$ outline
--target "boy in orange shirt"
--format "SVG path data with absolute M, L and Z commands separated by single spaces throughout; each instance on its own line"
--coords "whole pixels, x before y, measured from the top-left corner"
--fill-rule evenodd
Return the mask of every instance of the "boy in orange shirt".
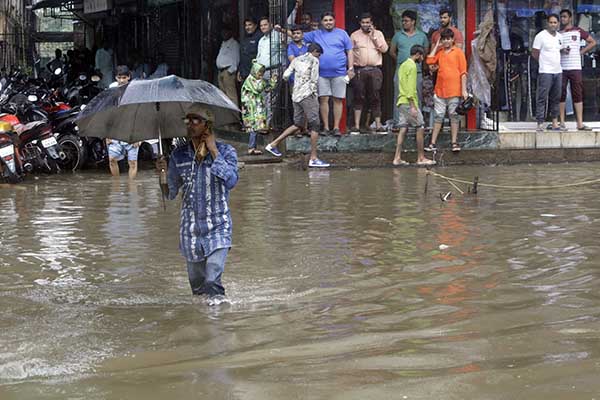
M 436 140 L 442 128 L 444 117 L 447 111 L 451 122 L 451 129 L 452 151 L 456 152 L 460 151 L 460 147 L 457 141 L 458 131 L 461 117 L 456 111 L 457 106 L 461 103 L 461 95 L 465 100 L 468 96 L 467 87 L 467 65 L 465 56 L 462 50 L 454 45 L 454 33 L 451 29 L 447 29 L 441 32 L 441 38 L 436 42 L 426 60 L 428 65 L 437 65 L 439 68 L 435 87 L 434 104 L 434 126 L 430 145 L 424 149 L 427 151 L 437 151 Z M 437 52 L 441 44 L 442 51 Z

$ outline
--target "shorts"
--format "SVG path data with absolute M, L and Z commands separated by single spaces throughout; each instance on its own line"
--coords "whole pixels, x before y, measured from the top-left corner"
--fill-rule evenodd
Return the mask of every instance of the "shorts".
M 339 99 L 346 99 L 346 88 L 347 84 L 344 75 L 339 77 L 328 78 L 320 77 L 318 79 L 318 96 L 321 97 L 328 96 L 332 96 Z
M 293 106 L 294 112 L 293 119 L 295 127 L 303 128 L 305 123 L 305 117 L 308 122 L 308 127 L 310 131 L 319 131 L 320 127 L 319 110 L 319 104 L 316 95 L 312 95 L 298 102 L 293 102 Z
M 461 97 L 440 98 L 436 95 L 434 95 L 434 122 L 439 123 L 443 123 L 444 118 L 447 110 L 449 118 L 452 122 L 460 122 L 461 116 L 456 111 L 457 106 L 461 103 Z
M 562 89 L 560 102 L 566 102 L 567 92 L 567 84 L 570 83 L 570 85 L 573 103 L 583 103 L 583 89 L 582 70 L 562 70 Z
M 108 146 L 108 150 L 109 158 L 119 161 L 123 159 L 126 154 L 129 161 L 137 161 L 138 155 L 139 147 L 135 147 L 131 144 L 121 141 L 113 139 Z
M 423 116 L 421 111 L 417 106 L 417 115 L 413 116 L 410 111 L 410 105 L 406 104 L 401 104 L 399 107 L 399 122 L 398 127 L 401 128 L 413 127 L 416 128 L 424 128 L 424 121 Z

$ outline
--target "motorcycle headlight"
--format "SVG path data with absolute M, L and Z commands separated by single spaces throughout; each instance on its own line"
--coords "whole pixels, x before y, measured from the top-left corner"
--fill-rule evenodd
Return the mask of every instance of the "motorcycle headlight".
M 78 126 L 76 124 L 74 127 L 74 131 L 78 132 L 79 130 Z
M 39 98 L 35 95 L 30 95 L 27 97 L 28 101 L 32 102 L 36 102 L 38 99 Z

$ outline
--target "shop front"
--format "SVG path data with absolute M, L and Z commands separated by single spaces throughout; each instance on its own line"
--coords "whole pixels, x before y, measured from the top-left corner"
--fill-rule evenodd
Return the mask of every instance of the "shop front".
M 350 34 L 359 28 L 359 18 L 362 13 L 367 12 L 372 13 L 375 26 L 384 33 L 385 38 L 390 42 L 396 31 L 401 28 L 401 15 L 403 11 L 408 9 L 417 11 L 418 17 L 418 27 L 429 35 L 439 27 L 439 10 L 448 8 L 454 12 L 454 23 L 463 33 L 466 39 L 470 40 L 475 29 L 476 15 L 476 0 L 332 0 L 328 1 L 316 0 L 303 0 L 298 10 L 296 22 L 300 22 L 301 14 L 309 13 L 314 21 L 319 21 L 321 14 L 325 11 L 333 11 L 336 15 L 336 25 L 340 28 L 344 29 Z M 296 1 L 291 0 L 240 0 L 240 22 L 249 15 L 256 18 L 262 15 L 269 15 L 273 23 L 284 25 Z M 395 60 L 387 54 L 384 57 L 383 73 L 384 79 L 382 94 L 382 117 L 384 121 L 392 118 L 393 108 L 395 103 L 393 82 L 396 69 Z M 478 128 L 477 116 L 475 112 L 468 122 L 468 128 Z M 351 86 L 348 92 L 347 111 L 352 109 L 352 91 Z M 467 27 L 471 28 L 469 32 L 465 32 Z
M 533 129 L 535 118 L 536 81 L 538 73 L 538 63 L 531 55 L 532 46 L 536 34 L 545 28 L 546 16 L 552 13 L 559 14 L 562 9 L 572 10 L 574 24 L 589 33 L 598 42 L 600 38 L 600 4 L 591 4 L 593 0 L 497 0 L 496 11 L 498 30 L 498 70 L 495 88 L 495 103 L 493 107 L 500 121 L 500 128 L 504 130 L 514 130 Z M 583 118 L 586 124 L 594 128 L 600 128 L 600 72 L 597 61 L 600 56 L 598 45 L 593 50 L 581 57 L 584 86 L 583 103 Z M 574 120 L 573 108 L 569 89 L 566 104 L 567 123 Z M 581 47 L 586 46 L 582 40 Z

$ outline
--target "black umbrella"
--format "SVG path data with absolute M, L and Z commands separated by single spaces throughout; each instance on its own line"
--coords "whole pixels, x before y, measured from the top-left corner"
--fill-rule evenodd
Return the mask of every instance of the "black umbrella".
M 107 137 L 131 143 L 151 139 L 173 138 L 186 136 L 188 130 L 182 121 L 192 104 L 203 104 L 215 117 L 214 126 L 220 126 L 239 122 L 239 108 L 219 89 L 210 83 L 200 80 L 189 80 L 172 75 L 160 79 L 144 80 L 135 80 L 122 87 L 108 89 L 92 100 L 80 115 L 77 122 L 82 136 Z
M 82 136 L 87 136 L 116 139 L 130 143 L 158 138 L 160 151 L 162 156 L 162 139 L 187 136 L 187 128 L 182 120 L 190 107 L 194 104 L 203 104 L 215 117 L 214 126 L 221 126 L 239 121 L 239 108 L 219 89 L 210 83 L 200 80 L 190 80 L 171 75 L 163 78 L 148 80 L 135 80 L 121 87 L 107 89 L 92 100 L 79 116 L 77 122 Z M 164 202 L 164 190 L 166 183 L 166 176 L 162 170 L 160 181 Z

